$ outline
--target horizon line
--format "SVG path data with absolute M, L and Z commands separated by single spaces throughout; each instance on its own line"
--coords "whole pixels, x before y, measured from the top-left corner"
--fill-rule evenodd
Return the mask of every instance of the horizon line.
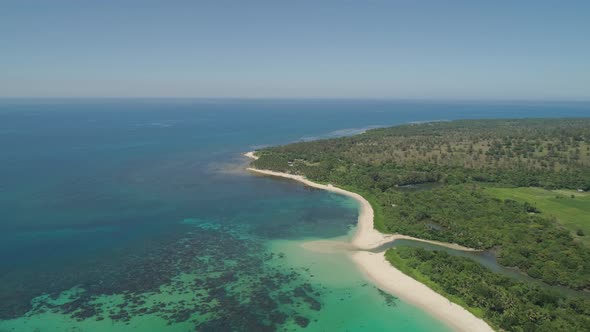
M 453 97 L 244 97 L 240 96 L 218 97 L 206 97 L 202 96 L 198 97 L 184 96 L 0 96 L 0 100 L 19 100 L 23 101 L 28 100 L 101 100 L 179 100 L 228 101 L 234 100 L 239 101 L 405 101 L 410 102 L 415 101 L 430 102 L 550 102 L 562 102 L 581 103 L 590 102 L 590 98 L 475 98 Z

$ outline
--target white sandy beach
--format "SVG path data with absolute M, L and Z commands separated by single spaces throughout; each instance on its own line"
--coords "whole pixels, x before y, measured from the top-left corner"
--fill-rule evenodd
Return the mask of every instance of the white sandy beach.
M 307 249 L 319 252 L 329 252 L 341 250 L 345 250 L 349 252 L 352 259 L 367 278 L 380 288 L 428 312 L 438 319 L 457 331 L 494 331 L 485 321 L 478 318 L 462 307 L 450 301 L 425 285 L 406 275 L 391 265 L 385 258 L 385 252 L 374 253 L 366 251 L 397 239 L 408 239 L 432 243 L 460 250 L 474 250 L 459 245 L 419 239 L 399 234 L 383 234 L 375 229 L 373 223 L 373 210 L 369 202 L 360 195 L 329 185 L 319 184 L 308 180 L 301 176 L 267 170 L 248 168 L 248 170 L 259 174 L 281 177 L 296 180 L 308 186 L 326 190 L 353 198 L 358 201 L 360 205 L 357 230 L 350 243 L 325 240 L 308 242 L 304 245 Z M 253 152 L 249 152 L 244 155 L 253 159 L 257 159 Z
M 252 159 L 257 160 L 258 158 L 259 157 L 255 156 L 254 151 L 250 151 L 252 152 L 248 152 L 243 155 L 245 156 Z

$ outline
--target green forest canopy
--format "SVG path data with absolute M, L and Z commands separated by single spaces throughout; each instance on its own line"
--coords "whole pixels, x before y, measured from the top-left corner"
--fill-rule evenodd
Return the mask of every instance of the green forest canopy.
M 467 258 L 451 256 L 444 252 L 431 252 L 420 248 L 401 247 L 388 250 L 385 257 L 397 268 L 449 298 L 467 308 L 477 316 L 483 318 L 496 328 L 508 331 L 590 331 L 590 300 L 586 297 L 575 297 L 567 296 L 536 286 L 493 273 L 482 266 Z
M 259 159 L 253 162 L 254 167 L 304 175 L 314 181 L 331 183 L 365 195 L 371 202 L 375 210 L 377 227 L 381 232 L 400 233 L 418 237 L 455 243 L 479 249 L 493 249 L 502 265 L 517 268 L 532 277 L 553 285 L 562 285 L 575 289 L 590 289 L 590 249 L 546 214 L 541 212 L 532 204 L 496 198 L 483 189 L 490 186 L 560 188 L 590 190 L 590 119 L 525 119 L 521 120 L 466 120 L 412 124 L 371 130 L 356 136 L 290 144 L 258 150 Z M 430 182 L 442 184 L 434 189 L 411 192 L 400 190 L 402 186 Z
M 375 227 L 384 232 L 405 234 L 427 239 L 449 242 L 494 252 L 502 265 L 515 268 L 531 277 L 552 285 L 560 285 L 578 290 L 581 296 L 558 294 L 539 286 L 501 276 L 466 258 L 420 249 L 400 247 L 386 253 L 389 261 L 406 273 L 467 308 L 497 328 L 513 331 L 589 330 L 590 250 L 584 229 L 586 220 L 565 209 L 574 207 L 579 211 L 586 211 L 585 201 L 568 202 L 549 200 L 530 200 L 528 188 L 568 189 L 578 192 L 590 191 L 590 119 L 581 119 L 467 120 L 413 124 L 371 130 L 356 136 L 290 144 L 258 150 L 259 159 L 253 162 L 253 167 L 303 175 L 314 181 L 333 184 L 361 194 L 370 201 L 375 211 Z M 404 190 L 404 186 L 427 184 L 426 190 Z M 577 232 L 569 231 L 556 222 L 556 215 L 565 226 L 580 228 Z

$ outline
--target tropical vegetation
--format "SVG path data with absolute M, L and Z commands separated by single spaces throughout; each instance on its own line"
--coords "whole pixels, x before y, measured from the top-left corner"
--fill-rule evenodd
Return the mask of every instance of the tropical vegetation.
M 547 284 L 563 286 L 587 295 L 590 290 L 590 248 L 587 244 L 588 216 L 585 212 L 590 208 L 583 194 L 590 190 L 590 119 L 571 119 L 466 120 L 412 124 L 370 130 L 355 136 L 290 144 L 262 149 L 256 152 L 259 159 L 253 162 L 253 167 L 303 175 L 314 181 L 334 184 L 365 196 L 375 209 L 375 227 L 382 231 L 453 243 L 488 251 L 496 256 L 499 263 Z M 388 253 L 388 257 L 398 265 L 405 261 L 406 271 L 428 279 L 430 284 L 482 315 L 497 327 L 509 330 L 577 330 L 582 326 L 588 330 L 587 319 L 574 324 L 570 318 L 588 314 L 588 301 L 570 298 L 566 295 L 550 295 L 522 281 L 510 280 L 464 258 L 400 248 L 398 254 Z M 533 199 L 525 193 L 530 190 L 551 192 L 554 199 Z M 463 282 L 467 290 L 457 292 L 451 282 Z M 505 301 L 500 303 L 477 303 L 485 297 L 495 297 L 491 301 Z

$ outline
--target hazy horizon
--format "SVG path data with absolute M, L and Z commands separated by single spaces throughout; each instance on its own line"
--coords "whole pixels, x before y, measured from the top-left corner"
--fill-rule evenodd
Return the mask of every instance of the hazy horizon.
M 475 97 L 471 98 L 449 97 L 417 97 L 413 98 L 407 97 L 344 97 L 308 97 L 304 96 L 298 97 L 281 96 L 273 97 L 221 96 L 150 96 L 146 95 L 144 96 L 0 96 L 0 100 L 4 101 L 17 100 L 45 100 L 49 101 L 54 100 L 197 100 L 204 101 L 209 100 L 213 101 L 217 100 L 230 101 L 228 100 L 245 101 L 251 100 L 254 101 L 316 101 L 374 101 L 417 102 L 455 102 L 459 103 L 463 102 L 470 103 L 500 103 L 504 102 L 509 103 L 524 103 L 529 102 L 552 103 L 590 103 L 590 97 L 578 98 L 510 98 Z
M 590 100 L 590 45 L 588 41 L 590 2 L 570 1 L 556 5 L 549 1 L 498 2 L 487 4 L 461 1 L 408 3 L 379 1 L 367 3 L 333 1 L 288 3 L 269 1 L 253 1 L 246 4 L 228 1 L 135 1 L 92 3 L 60 0 L 49 2 L 7 1 L 0 6 L 0 36 L 2 51 L 0 58 L 0 98 L 130 98 L 345 99 L 585 101 Z

